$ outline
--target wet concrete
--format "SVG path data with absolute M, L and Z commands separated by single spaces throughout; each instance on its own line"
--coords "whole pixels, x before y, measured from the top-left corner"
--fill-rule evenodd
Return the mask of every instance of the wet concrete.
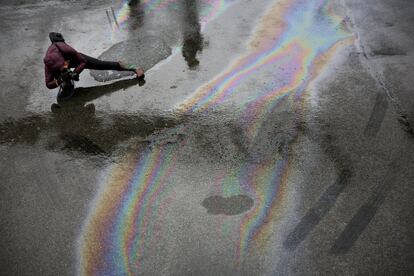
M 263 67 L 247 78 L 226 98 L 198 112 L 189 111 L 186 107 L 198 108 L 204 103 L 189 105 L 202 86 L 226 75 L 237 60 L 260 43 L 258 37 L 270 35 L 265 31 L 257 34 L 261 21 L 273 7 L 272 14 L 288 6 L 275 1 L 233 1 L 214 16 L 207 17 L 211 1 L 182 1 L 152 7 L 145 1 L 132 1 L 124 8 L 129 17 L 117 16 L 119 1 L 86 1 L 80 4 L 69 1 L 40 1 L 0 2 L 1 53 L 0 60 L 6 65 L 0 72 L 2 79 L 0 121 L 0 167 L 2 182 L 0 186 L 0 272 L 5 275 L 218 275 L 411 274 L 413 253 L 412 180 L 414 176 L 411 80 L 409 76 L 413 47 L 411 4 L 406 1 L 332 1 L 334 11 L 344 18 L 337 29 L 346 28 L 355 40 L 338 48 L 324 67 L 313 76 L 298 100 L 298 86 L 272 105 L 259 110 L 256 98 L 290 76 L 278 66 Z M 107 72 L 83 72 L 73 100 L 56 105 L 56 91 L 47 91 L 43 82 L 42 57 L 48 46 L 47 31 L 62 31 L 68 43 L 88 55 L 140 64 L 147 69 L 145 84 L 130 76 Z M 281 17 L 280 22 L 273 22 L 271 30 L 290 19 Z M 323 20 L 323 13 L 315 11 L 314 19 Z

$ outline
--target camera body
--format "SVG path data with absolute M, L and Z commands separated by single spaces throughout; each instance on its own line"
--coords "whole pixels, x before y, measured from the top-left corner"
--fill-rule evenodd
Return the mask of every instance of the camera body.
M 60 80 L 62 84 L 63 83 L 70 81 L 70 80 L 79 81 L 79 74 L 73 71 L 68 68 L 66 68 L 61 72 L 60 76 Z

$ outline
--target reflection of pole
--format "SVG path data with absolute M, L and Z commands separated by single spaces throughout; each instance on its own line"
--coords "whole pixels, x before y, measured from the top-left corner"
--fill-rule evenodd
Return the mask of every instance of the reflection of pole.
M 106 13 L 109 25 L 110 25 L 111 31 L 112 29 L 112 21 L 108 10 L 106 10 Z
M 114 21 L 118 29 L 119 29 L 119 25 L 117 20 L 116 17 L 113 7 L 111 7 L 112 15 L 114 19 Z

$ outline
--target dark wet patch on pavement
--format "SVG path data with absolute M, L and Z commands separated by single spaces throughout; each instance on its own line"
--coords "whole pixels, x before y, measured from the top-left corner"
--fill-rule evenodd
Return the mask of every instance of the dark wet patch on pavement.
M 359 209 L 357 212 L 352 218 L 338 238 L 335 241 L 332 247 L 331 246 L 330 254 L 337 255 L 346 254 L 352 247 L 363 232 L 373 219 L 379 208 L 381 206 L 392 187 L 393 183 L 393 179 L 394 173 L 389 172 L 385 180 L 381 184 L 377 186 L 375 190 L 368 199 Z M 394 163 L 390 165 L 392 172 L 395 167 Z
M 351 175 L 349 171 L 343 171 L 339 176 L 336 182 L 329 186 L 319 199 L 317 203 L 313 207 L 309 209 L 305 216 L 303 217 L 299 223 L 290 234 L 289 234 L 284 242 L 284 247 L 288 249 L 292 250 L 296 249 L 299 244 L 307 237 L 314 228 L 321 221 L 334 205 L 345 187 Z
M 68 150 L 72 151 L 72 150 L 81 152 L 87 154 L 100 156 L 107 155 L 107 154 L 102 148 L 86 137 L 84 136 L 74 134 L 66 133 L 68 134 L 64 134 L 60 135 L 60 136 L 64 142 L 65 140 L 65 144 L 62 149 L 63 150 Z
M 139 80 L 135 79 L 125 80 L 102 86 L 83 88 L 77 88 L 75 96 L 67 102 L 51 105 L 52 112 L 34 114 L 18 119 L 10 119 L 0 123 L 0 144 L 35 144 L 41 141 L 47 150 L 62 151 L 68 153 L 77 152 L 85 155 L 104 156 L 111 157 L 119 144 L 130 139 L 138 138 L 142 141 L 155 131 L 176 126 L 181 121 L 172 115 L 166 114 L 130 113 L 107 113 L 100 110 L 96 111 L 93 103 L 86 103 L 115 91 L 137 84 Z
M 231 129 L 231 135 L 232 141 L 237 149 L 243 156 L 245 158 L 247 158 L 249 155 L 249 150 L 247 146 L 246 140 L 242 127 L 237 125 L 234 125 Z
M 21 120 L 17 120 L 9 119 L 1 123 L 0 124 L 0 144 L 19 144 L 17 143 L 34 144 L 39 138 L 40 129 L 44 129 L 47 124 L 47 122 L 43 117 L 36 115 L 28 116 Z
M 399 49 L 391 47 L 386 47 L 388 48 L 384 48 L 374 49 L 371 51 L 371 53 L 372 56 L 391 56 L 402 55 L 406 55 L 406 52 L 403 51 Z
M 378 132 L 384 119 L 388 106 L 388 102 L 386 94 L 380 91 L 377 95 L 376 101 L 374 107 L 364 131 L 364 136 L 367 137 L 374 137 Z
M 115 153 L 117 146 L 121 143 L 130 139 L 137 138 L 143 141 L 152 133 L 157 130 L 175 126 L 178 123 L 171 118 L 160 116 L 147 116 L 136 114 L 102 114 L 98 117 L 88 111 L 88 115 L 78 113 L 74 114 L 66 110 L 60 112 L 58 116 L 47 114 L 33 116 L 14 121 L 10 121 L 0 124 L 0 144 L 35 144 L 39 142 L 46 146 L 46 150 L 59 151 L 70 153 L 75 152 L 90 156 L 108 157 Z M 50 133 L 57 133 L 57 135 L 51 135 Z
M 214 195 L 216 196 L 211 196 L 203 200 L 202 205 L 204 207 L 207 209 L 207 213 L 216 215 L 220 214 L 229 215 L 237 215 L 245 212 L 252 208 L 254 201 L 249 196 L 245 195 L 238 195 L 229 197 L 225 197 Z
M 332 209 L 340 195 L 348 184 L 352 176 L 352 167 L 350 159 L 344 154 L 340 150 L 336 145 L 335 140 L 331 135 L 327 134 L 322 140 L 321 146 L 329 157 L 334 163 L 334 165 L 338 174 L 336 181 L 328 187 L 315 204 L 309 209 L 305 215 L 293 230 L 288 235 L 284 242 L 284 247 L 290 250 L 295 250 L 300 244 L 312 231 L 328 213 Z
M 244 136 L 242 132 L 239 132 L 240 135 L 237 141 L 233 138 L 234 124 L 230 119 L 222 117 L 220 121 L 216 120 L 211 117 L 207 118 L 197 117 L 184 117 L 183 120 L 187 121 L 186 128 L 186 134 L 188 138 L 188 142 L 192 146 L 187 148 L 189 151 L 183 154 L 189 159 L 192 159 L 192 156 L 196 156 L 213 163 L 218 161 L 221 162 L 227 162 L 233 164 L 240 162 L 246 158 L 244 150 L 239 146 L 243 143 Z
M 138 66 L 142 67 L 145 71 L 151 68 L 158 63 L 171 55 L 172 51 L 170 47 L 161 39 L 155 36 L 148 36 L 150 35 L 128 40 L 116 44 L 100 55 L 97 59 L 111 61 L 121 61 L 133 67 Z M 111 71 L 91 70 L 90 73 L 95 80 L 102 82 L 122 78 L 128 76 L 133 76 L 135 72 L 127 71 Z

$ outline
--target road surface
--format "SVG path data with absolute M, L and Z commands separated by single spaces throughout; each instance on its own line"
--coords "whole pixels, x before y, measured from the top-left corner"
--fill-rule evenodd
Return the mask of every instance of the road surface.
M 0 245 L 0 275 L 401 275 L 413 274 L 414 119 L 413 72 L 414 57 L 413 2 L 401 0 L 308 0 L 199 0 L 139 1 L 86 1 L 0 1 L 1 56 L 0 127 Z M 48 35 L 52 31 L 62 32 L 68 44 L 87 55 L 141 65 L 146 71 L 146 83 L 140 86 L 133 76 L 109 72 L 83 71 L 74 100 L 55 108 L 57 90 L 48 90 L 44 83 L 43 57 L 49 44 Z

